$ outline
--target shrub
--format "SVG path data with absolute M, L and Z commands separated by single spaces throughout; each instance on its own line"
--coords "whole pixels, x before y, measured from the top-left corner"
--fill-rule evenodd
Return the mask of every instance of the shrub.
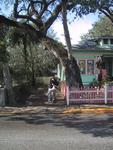
M 26 100 L 31 93 L 31 85 L 27 83 L 23 83 L 19 85 L 14 87 L 15 96 L 15 100 L 17 104 L 25 104 L 26 102 Z

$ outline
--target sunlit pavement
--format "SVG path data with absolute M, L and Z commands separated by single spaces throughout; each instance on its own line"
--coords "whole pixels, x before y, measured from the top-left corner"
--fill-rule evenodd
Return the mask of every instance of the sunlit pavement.
M 111 113 L 97 114 L 83 114 L 85 113 L 77 114 L 62 114 L 47 112 L 49 113 L 38 113 L 30 114 L 30 113 L 19 115 L 21 114 L 14 114 L 0 117 L 0 150 L 113 150 L 113 114 Z

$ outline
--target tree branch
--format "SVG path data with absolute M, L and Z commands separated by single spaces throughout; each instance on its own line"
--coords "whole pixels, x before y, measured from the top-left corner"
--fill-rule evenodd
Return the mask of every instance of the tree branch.
M 20 28 L 24 30 L 24 32 L 26 32 L 30 34 L 32 37 L 34 34 L 34 39 L 36 40 L 38 36 L 39 38 L 45 36 L 39 31 L 38 31 L 30 25 L 25 23 L 21 23 L 16 21 L 11 20 L 1 15 L 0 16 L 0 24 L 5 24 L 3 25 L 10 26 Z
M 42 30 L 46 33 L 49 28 L 56 19 L 57 18 L 59 13 L 61 12 L 62 8 L 62 3 L 58 4 L 60 5 L 57 5 L 55 9 L 51 15 L 51 16 L 46 22 L 42 28 Z
M 17 19 L 25 19 L 32 22 L 38 27 L 42 26 L 43 25 L 41 21 L 37 19 L 37 20 L 32 18 L 32 16 L 28 15 L 19 15 L 18 10 L 17 12 L 18 8 L 18 4 L 19 6 L 18 1 L 19 0 L 16 0 L 15 4 L 14 5 L 14 17 Z
M 35 1 L 34 3 L 33 0 L 30 0 L 31 7 L 36 16 L 39 16 L 38 10 L 37 12 L 34 6 Z
M 111 16 L 113 16 L 113 12 L 109 9 L 111 8 L 105 7 L 101 8 L 103 9 Z
M 41 18 L 45 11 L 47 11 L 48 6 L 52 4 L 51 3 L 55 2 L 55 0 L 52 0 L 47 3 L 46 0 L 43 0 L 43 4 L 44 6 L 41 10 L 39 14 L 39 18 Z
M 0 26 L 1 24 L 3 25 L 15 27 L 22 29 L 23 31 L 31 36 L 33 41 L 39 42 L 43 44 L 41 45 L 45 45 L 45 47 L 46 47 L 51 51 L 53 52 L 56 57 L 60 59 L 64 57 L 64 58 L 67 57 L 67 50 L 57 42 L 54 40 L 48 37 L 41 32 L 36 30 L 37 29 L 35 29 L 30 25 L 24 23 L 20 23 L 9 19 L 1 15 L 0 16 Z
M 112 22 L 113 24 L 113 16 L 112 16 L 108 13 L 109 12 L 104 9 L 100 8 L 99 11 L 100 11 L 108 17 Z

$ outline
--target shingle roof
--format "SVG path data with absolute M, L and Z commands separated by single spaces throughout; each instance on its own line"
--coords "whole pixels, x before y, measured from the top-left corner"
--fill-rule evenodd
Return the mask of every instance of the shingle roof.
M 72 50 L 98 50 L 96 49 L 101 50 L 113 50 L 113 46 L 108 45 L 104 45 L 102 46 L 97 43 L 102 39 L 107 39 L 105 38 L 113 39 L 113 35 L 112 37 L 108 36 L 110 37 L 101 37 L 93 39 L 88 39 L 90 40 L 83 41 L 77 45 L 73 45 Z

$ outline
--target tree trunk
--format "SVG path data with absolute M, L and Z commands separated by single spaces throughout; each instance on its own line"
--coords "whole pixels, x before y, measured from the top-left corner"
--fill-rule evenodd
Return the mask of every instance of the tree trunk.
M 29 49 L 31 57 L 31 67 L 32 73 L 31 71 L 32 75 L 32 79 L 31 82 L 32 86 L 35 86 L 36 84 L 35 72 L 35 68 L 33 55 L 32 50 L 31 44 L 30 42 Z
M 70 59 L 68 58 L 68 54 L 66 49 L 61 45 L 56 42 L 52 39 L 47 37 L 44 37 L 40 39 L 40 43 L 41 41 L 42 45 L 46 45 L 44 46 L 49 50 L 59 59 L 60 63 L 64 66 L 65 70 L 66 80 L 67 84 L 71 87 L 71 86 L 75 86 L 79 87 L 83 86 L 80 74 L 80 71 L 76 61 L 74 57 L 72 55 Z
M 66 60 L 65 63 L 64 67 L 65 67 L 66 82 L 69 87 L 76 86 L 77 87 L 81 87 L 79 88 L 83 87 L 82 78 L 81 80 L 80 70 L 78 66 L 77 62 L 73 56 L 71 58 Z
M 25 78 L 27 82 L 29 80 L 28 73 L 28 60 L 27 47 L 27 36 L 26 34 L 23 38 L 23 47 L 24 45 L 23 50 L 23 54 L 24 60 L 25 74 Z
M 72 56 L 72 47 L 70 37 L 68 26 L 67 21 L 67 2 L 66 0 L 62 0 L 62 18 L 64 31 L 65 39 L 67 47 L 68 55 L 67 61 L 65 67 L 65 72 L 67 84 L 71 87 L 72 86 L 79 86 L 79 87 L 83 86 L 81 78 L 80 71 L 79 67 L 78 67 L 76 59 Z M 78 83 L 80 84 L 77 84 Z
M 7 63 L 4 63 L 3 66 L 3 71 L 4 83 L 5 85 L 4 86 L 6 90 L 6 94 L 7 102 L 5 102 L 9 105 L 14 105 L 15 103 L 13 90 L 12 85 L 11 75 L 9 69 L 9 67 Z
M 32 86 L 35 86 L 36 84 L 36 82 L 34 70 L 33 65 L 32 67 L 32 79 L 31 83 L 32 81 Z
M 71 43 L 69 31 L 67 21 L 67 13 L 66 4 L 66 0 L 62 0 L 62 20 L 64 31 L 65 39 L 67 47 L 68 53 L 68 57 L 70 60 L 71 56 L 72 47 Z

